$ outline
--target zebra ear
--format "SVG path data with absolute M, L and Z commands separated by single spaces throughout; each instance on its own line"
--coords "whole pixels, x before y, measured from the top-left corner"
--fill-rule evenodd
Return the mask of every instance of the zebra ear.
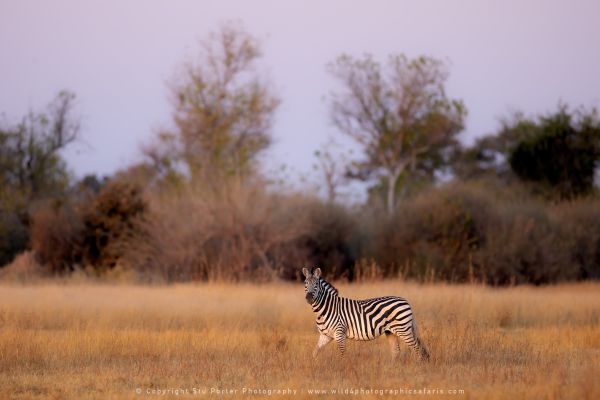
M 308 278 L 311 274 L 309 270 L 307 268 L 303 268 L 302 271 L 304 275 L 304 276 Z
M 321 269 L 319 268 L 314 269 L 314 273 L 313 271 L 315 277 L 318 278 L 321 276 Z

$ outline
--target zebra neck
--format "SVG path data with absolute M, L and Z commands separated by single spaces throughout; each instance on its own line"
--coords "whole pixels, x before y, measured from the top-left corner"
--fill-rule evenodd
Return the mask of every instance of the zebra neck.
M 323 287 L 324 291 L 332 295 L 338 296 L 338 290 L 333 285 L 322 278 L 320 278 L 319 281 L 320 285 Z
M 323 291 L 322 295 L 318 297 L 312 305 L 313 310 L 318 316 L 323 314 L 330 313 L 338 307 L 336 307 L 339 302 L 338 292 L 332 286 L 333 290 L 327 290 Z

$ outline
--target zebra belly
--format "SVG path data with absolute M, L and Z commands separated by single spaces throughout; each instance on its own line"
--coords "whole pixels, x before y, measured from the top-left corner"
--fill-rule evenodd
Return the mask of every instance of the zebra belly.
M 348 330 L 346 334 L 346 337 L 353 340 L 360 341 L 370 341 L 376 339 L 378 335 L 373 337 L 374 336 L 363 335 L 363 336 L 356 334 L 350 330 Z
M 333 339 L 335 338 L 335 329 L 334 327 L 330 327 L 328 328 L 324 326 L 317 324 L 317 328 L 320 333 L 325 335 Z
M 368 341 L 376 339 L 379 335 L 371 336 L 363 335 L 363 336 L 355 334 L 352 330 L 348 329 L 346 332 L 346 338 L 359 341 Z M 318 331 L 323 334 L 335 340 L 335 327 L 326 328 L 325 326 L 321 326 L 317 324 Z

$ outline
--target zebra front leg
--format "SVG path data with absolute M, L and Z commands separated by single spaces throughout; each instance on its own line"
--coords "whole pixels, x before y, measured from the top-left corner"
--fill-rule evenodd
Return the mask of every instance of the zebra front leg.
M 338 346 L 339 351 L 340 353 L 340 357 L 343 357 L 345 352 L 346 340 L 346 336 L 345 332 L 341 331 L 336 331 L 335 336 L 335 340 Z
M 332 339 L 329 337 L 321 333 L 318 342 L 314 351 L 313 352 L 313 358 L 316 358 L 321 348 L 322 348 L 329 343 Z

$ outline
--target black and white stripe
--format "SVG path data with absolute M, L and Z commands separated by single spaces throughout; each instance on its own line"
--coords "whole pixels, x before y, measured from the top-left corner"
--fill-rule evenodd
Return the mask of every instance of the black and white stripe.
M 361 340 L 373 340 L 383 334 L 388 337 L 394 356 L 400 351 L 398 338 L 402 338 L 404 342 L 418 353 L 423 360 L 429 359 L 428 351 L 419 338 L 416 325 L 410 304 L 404 298 L 391 296 L 362 300 L 356 300 L 340 297 L 337 289 L 321 277 L 321 271 L 318 267 L 311 273 L 307 268 L 303 268 L 303 273 L 306 278 L 305 282 L 306 300 L 311 306 L 316 315 L 316 322 L 320 335 L 318 343 L 312 356 L 316 356 L 321 348 L 331 341 L 335 340 L 342 356 L 345 350 L 346 339 Z

